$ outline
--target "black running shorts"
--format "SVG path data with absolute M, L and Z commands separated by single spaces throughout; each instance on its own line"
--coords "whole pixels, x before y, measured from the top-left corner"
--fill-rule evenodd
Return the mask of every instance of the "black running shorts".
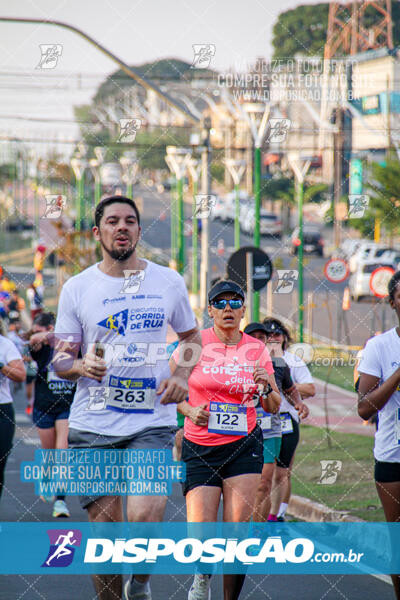
M 249 435 L 243 437 L 236 441 L 216 446 L 199 445 L 184 437 L 182 447 L 182 458 L 186 466 L 186 480 L 182 485 L 184 496 L 191 490 L 199 486 L 212 486 L 222 488 L 223 481 L 228 478 L 244 474 L 261 473 L 263 466 L 263 437 L 261 428 L 257 425 Z

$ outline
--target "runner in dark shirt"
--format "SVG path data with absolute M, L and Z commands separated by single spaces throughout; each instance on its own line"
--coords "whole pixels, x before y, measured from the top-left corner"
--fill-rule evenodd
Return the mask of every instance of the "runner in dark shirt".
M 55 317 L 51 312 L 43 312 L 36 316 L 32 328 L 32 334 L 29 340 L 30 352 L 38 367 L 35 383 L 35 393 L 33 409 L 33 421 L 37 428 L 43 449 L 64 449 L 68 448 L 67 438 L 68 434 L 68 418 L 76 387 L 75 382 L 60 379 L 56 374 L 52 366 L 53 350 L 53 336 Z M 40 496 L 45 501 L 54 502 L 53 511 L 53 517 L 69 517 L 70 513 L 65 502 L 65 496 L 58 495 L 56 499 L 51 496 Z

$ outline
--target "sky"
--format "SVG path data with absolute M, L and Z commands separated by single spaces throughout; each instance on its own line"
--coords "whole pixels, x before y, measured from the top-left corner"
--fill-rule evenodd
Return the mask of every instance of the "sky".
M 233 65 L 251 64 L 257 56 L 270 57 L 272 52 L 272 27 L 280 12 L 298 6 L 296 0 L 157 0 L 19 0 L 15 3 L 0 0 L 0 12 L 1 16 L 59 20 L 80 28 L 126 62 L 133 65 L 164 58 L 178 58 L 191 63 L 193 59 L 193 44 L 214 43 L 216 51 L 210 66 L 221 71 L 231 69 Z M 13 132 L 19 135 L 36 136 L 45 131 L 54 136 L 76 135 L 76 127 L 67 122 L 73 119 L 73 105 L 89 102 L 104 77 L 115 70 L 115 64 L 78 35 L 58 27 L 38 24 L 17 24 L 0 22 L 0 135 L 8 135 Z M 56 68 L 49 70 L 38 69 L 41 53 L 40 44 L 59 44 L 62 48 Z M 52 120 L 51 125 L 42 121 L 26 121 L 20 117 Z

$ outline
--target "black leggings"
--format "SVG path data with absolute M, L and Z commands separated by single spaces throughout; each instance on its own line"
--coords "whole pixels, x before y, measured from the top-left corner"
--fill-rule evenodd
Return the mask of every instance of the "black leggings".
M 13 404 L 11 403 L 7 403 L 5 404 L 0 404 L 0 498 L 2 493 L 4 481 L 4 474 L 7 460 L 12 448 L 12 442 L 15 430 L 15 420 Z

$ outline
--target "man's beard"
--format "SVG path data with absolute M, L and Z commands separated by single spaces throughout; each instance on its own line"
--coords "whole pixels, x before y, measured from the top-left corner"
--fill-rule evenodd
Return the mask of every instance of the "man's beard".
M 100 242 L 102 247 L 107 253 L 111 258 L 119 262 L 127 261 L 135 251 L 138 242 L 132 246 L 126 249 L 117 250 L 115 249 L 111 249 L 107 248 L 100 237 Z

